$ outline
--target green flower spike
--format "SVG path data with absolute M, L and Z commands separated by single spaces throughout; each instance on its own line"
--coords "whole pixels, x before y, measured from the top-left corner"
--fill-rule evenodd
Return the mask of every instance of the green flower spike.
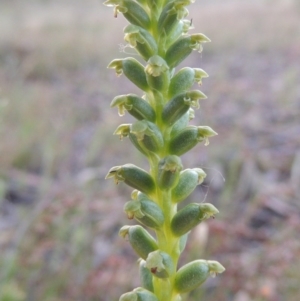
M 113 60 L 108 67 L 116 70 L 117 76 L 124 74 L 142 93 L 119 95 L 112 100 L 111 107 L 117 107 L 119 115 L 123 116 L 126 111 L 136 120 L 118 126 L 114 133 L 122 139 L 127 136 L 131 142 L 150 164 L 147 171 L 131 164 L 112 167 L 105 178 L 113 178 L 116 184 L 123 182 L 134 189 L 131 195 L 131 200 L 125 203 L 124 210 L 128 218 L 137 221 L 140 225 L 123 226 L 120 230 L 119 235 L 128 240 L 132 248 L 139 257 L 139 274 L 142 286 L 122 295 L 119 301 L 182 301 L 181 294 L 187 293 L 201 285 L 209 277 L 225 271 L 224 267 L 216 261 L 196 260 L 178 269 L 181 254 L 185 248 L 190 231 L 201 222 L 216 215 L 218 211 L 214 205 L 207 203 L 190 203 L 179 210 L 177 205 L 191 195 L 198 185 L 204 181 L 206 174 L 201 168 L 188 168 L 183 170 L 183 165 L 180 157 L 201 142 L 208 146 L 208 139 L 218 134 L 208 126 L 200 126 L 190 125 L 190 121 L 195 117 L 195 110 L 199 108 L 200 100 L 207 98 L 204 93 L 193 88 L 196 82 L 199 86 L 208 75 L 203 69 L 187 67 L 174 71 L 176 67 L 194 50 L 201 52 L 203 44 L 211 41 L 202 33 L 187 34 L 192 27 L 192 20 L 187 20 L 189 6 L 195 0 L 168 0 L 164 1 L 142 0 L 108 0 L 104 3 L 115 8 L 115 17 L 119 11 L 130 22 L 124 29 L 124 38 L 128 46 L 134 48 L 137 58 L 132 57 Z

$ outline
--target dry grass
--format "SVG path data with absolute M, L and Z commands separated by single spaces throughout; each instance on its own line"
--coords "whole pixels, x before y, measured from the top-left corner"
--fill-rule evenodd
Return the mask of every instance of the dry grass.
M 0 2 L 0 199 L 0 229 L 0 301 L 117 300 L 118 296 L 138 284 L 136 258 L 128 245 L 117 237 L 118 229 L 128 222 L 122 212 L 122 207 L 130 190 L 123 186 L 115 188 L 112 183 L 102 181 L 110 166 L 131 162 L 147 168 L 146 162 L 125 139 L 121 142 L 111 134 L 120 122 L 130 122 L 130 117 L 117 118 L 117 111 L 109 109 L 110 100 L 117 94 L 133 92 L 133 86 L 123 78 L 115 78 L 114 73 L 106 70 L 106 66 L 111 59 L 127 55 L 119 52 L 118 44 L 123 43 L 121 28 L 126 24 L 122 17 L 114 19 L 111 10 L 102 7 L 98 1 L 69 0 L 63 1 L 25 1 L 16 0 Z M 210 74 L 210 78 L 204 81 L 202 89 L 210 97 L 202 105 L 195 122 L 210 125 L 219 133 L 208 148 L 198 147 L 183 159 L 186 167 L 202 166 L 207 169 L 210 178 L 190 199 L 201 201 L 205 199 L 217 205 L 222 214 L 207 227 L 194 232 L 182 262 L 200 257 L 219 259 L 227 268 L 227 272 L 189 296 L 187 300 L 198 300 L 202 295 L 204 300 L 235 301 L 298 301 L 300 292 L 298 288 L 300 244 L 296 238 L 300 229 L 299 185 L 300 181 L 299 125 L 300 115 L 300 73 L 298 65 L 300 49 L 300 14 L 298 1 L 215 1 L 197 2 L 191 10 L 194 25 L 213 40 L 201 55 L 193 54 L 185 65 L 200 66 Z

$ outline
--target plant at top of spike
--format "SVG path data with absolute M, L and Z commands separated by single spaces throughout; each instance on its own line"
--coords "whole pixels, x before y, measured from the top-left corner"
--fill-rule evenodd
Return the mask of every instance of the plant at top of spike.
M 198 287 L 208 278 L 224 271 L 224 267 L 216 261 L 204 260 L 196 260 L 178 268 L 178 259 L 184 249 L 189 232 L 197 225 L 219 212 L 214 205 L 207 203 L 191 203 L 178 211 L 176 206 L 192 193 L 196 187 L 204 181 L 206 174 L 201 168 L 192 168 L 184 169 L 180 157 L 198 144 L 208 145 L 208 139 L 218 134 L 208 126 L 193 126 L 188 123 L 194 116 L 194 109 L 199 109 L 199 101 L 207 98 L 203 91 L 192 89 L 195 83 L 202 84 L 202 79 L 209 76 L 203 69 L 197 68 L 185 67 L 175 72 L 175 68 L 194 50 L 201 52 L 204 44 L 211 41 L 203 33 L 188 34 L 192 22 L 185 19 L 188 14 L 187 6 L 192 4 L 193 0 L 172 0 L 168 1 L 152 0 L 108 0 L 103 4 L 114 7 L 115 17 L 119 12 L 131 23 L 124 28 L 125 40 L 140 56 L 140 60 L 130 57 L 113 60 L 108 67 L 114 69 L 119 77 L 122 73 L 135 85 L 142 90 L 141 95 L 131 94 L 116 96 L 111 103 L 111 107 L 117 107 L 119 115 L 123 116 L 126 111 L 137 120 L 131 124 L 121 124 L 113 133 L 122 137 L 128 137 L 134 146 L 149 160 L 149 172 L 131 164 L 112 167 L 105 178 L 114 178 L 116 184 L 123 182 L 134 189 L 130 199 L 123 207 L 128 219 L 135 219 L 140 225 L 122 227 L 119 232 L 120 236 L 127 239 L 140 259 L 140 270 L 141 286 L 121 296 L 119 301 L 181 301 L 181 295 Z M 146 227 L 155 232 L 155 237 L 148 232 Z

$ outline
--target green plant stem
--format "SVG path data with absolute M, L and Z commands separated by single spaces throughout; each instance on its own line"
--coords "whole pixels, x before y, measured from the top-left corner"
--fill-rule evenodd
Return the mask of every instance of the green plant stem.
M 156 235 L 159 249 L 167 253 L 171 256 L 173 263 L 176 268 L 175 271 L 177 270 L 177 265 L 179 258 L 180 254 L 179 247 L 179 238 L 174 236 L 171 229 L 171 221 L 174 216 L 177 212 L 177 204 L 172 203 L 171 192 L 170 190 L 161 190 L 157 184 L 156 193 L 153 199 L 160 207 L 164 213 L 165 221 L 163 226 L 161 230 L 156 231 Z M 153 277 L 154 289 L 155 294 L 159 297 L 159 300 L 170 301 L 175 301 L 176 294 L 173 288 L 173 284 L 176 272 L 175 272 L 166 279 L 154 278 Z M 151 174 L 155 180 L 157 179 L 158 171 L 158 166 L 159 160 L 165 156 L 168 153 L 166 149 L 163 149 L 161 157 L 151 158 L 149 161 L 151 168 Z M 161 131 L 163 131 L 163 125 L 159 123 Z

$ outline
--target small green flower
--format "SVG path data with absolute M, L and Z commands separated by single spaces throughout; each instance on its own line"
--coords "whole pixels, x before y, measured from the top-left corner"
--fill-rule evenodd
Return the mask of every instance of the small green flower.
M 170 189 L 174 187 L 177 183 L 179 178 L 180 171 L 181 171 L 183 167 L 181 161 L 181 160 L 178 156 L 170 155 L 166 157 L 162 159 L 161 159 L 158 165 L 158 175 L 157 182 L 159 187 L 163 190 Z
M 206 176 L 206 174 L 202 169 L 198 168 L 193 168 L 195 169 L 187 169 L 181 172 L 179 178 L 178 184 L 176 186 L 172 191 L 172 201 L 176 203 L 180 202 L 185 199 L 193 192 L 196 187 L 202 183 Z
M 132 164 L 126 164 L 122 166 L 116 166 L 110 169 L 107 175 L 106 174 L 106 179 L 110 178 L 114 178 L 116 185 L 120 182 L 124 182 L 128 185 L 143 192 L 151 194 L 154 191 L 155 187 L 155 183 L 151 176 L 144 170 Z
M 148 258 L 148 254 L 158 249 L 158 246 L 156 241 L 143 227 L 136 225 L 134 226 L 124 226 L 120 229 L 119 234 L 120 236 L 124 238 L 128 238 L 128 240 L 132 247 L 135 251 L 137 255 L 144 259 Z
M 134 218 L 142 224 L 151 228 L 158 229 L 163 225 L 164 221 L 164 215 L 161 209 L 157 204 L 152 201 L 148 199 L 144 199 L 140 200 L 132 200 L 124 204 L 124 211 L 125 211 L 129 219 L 133 219 Z
M 172 97 L 179 94 L 183 92 L 187 92 L 193 85 L 196 81 L 199 85 L 202 83 L 202 78 L 208 77 L 208 74 L 203 70 L 199 68 L 192 68 L 186 67 L 182 69 L 171 79 L 171 80 L 168 92 L 170 98 L 171 97 Z
M 133 58 L 128 58 L 124 59 L 116 59 L 111 62 L 108 66 L 108 68 L 115 69 L 117 76 L 119 76 L 123 74 L 131 81 L 141 89 L 144 91 L 148 91 L 149 87 L 147 83 L 146 75 L 144 70 L 144 66 L 135 59 Z
M 175 43 L 170 46 L 166 53 L 165 59 L 168 64 L 171 68 L 175 67 L 181 63 L 193 50 L 195 50 L 201 53 L 203 49 L 202 44 L 208 42 L 210 42 L 210 39 L 203 34 L 193 34 L 188 36 L 184 36 L 176 41 Z
M 160 91 L 164 91 L 168 88 L 170 80 L 169 66 L 167 64 L 164 59 L 157 55 L 153 55 L 148 61 L 148 63 L 145 68 L 146 76 L 148 84 L 151 88 Z
M 149 269 L 154 276 L 158 278 L 168 278 L 173 274 L 175 273 L 175 267 L 172 259 L 170 255 L 166 253 L 159 250 L 149 253 L 148 257 L 147 257 L 145 266 Z
M 124 40 L 129 43 L 130 46 L 136 49 L 139 54 L 147 61 L 150 57 L 154 55 L 158 52 L 158 48 L 154 38 L 152 36 L 149 32 L 138 26 L 130 24 L 126 27 L 125 27 L 124 31 L 125 35 Z
M 208 138 L 209 138 L 214 136 L 218 134 L 208 126 L 188 126 L 178 133 L 173 137 L 172 138 L 169 143 L 169 150 L 171 154 L 180 155 L 184 154 L 195 146 L 200 142 L 205 141 L 205 145 L 206 147 L 209 143 Z
M 216 274 L 224 272 L 225 268 L 219 263 L 215 261 L 197 260 L 191 262 L 180 268 L 176 274 L 175 281 L 175 286 L 178 292 L 185 293 L 190 291 L 196 288 L 204 282 L 210 275 L 215 276 Z
M 148 15 L 144 9 L 139 4 L 134 1 L 130 0 L 108 0 L 104 2 L 104 5 L 115 8 L 114 9 L 114 16 L 116 17 L 119 12 L 123 14 L 126 19 L 133 24 L 147 29 L 148 28 L 150 27 L 151 23 L 150 19 Z
M 171 227 L 173 234 L 177 236 L 181 236 L 187 233 L 197 225 L 208 218 L 213 217 L 219 212 L 213 204 L 204 203 L 196 204 L 198 203 L 193 203 L 188 205 L 175 214 L 171 222 Z
M 172 125 L 178 120 L 187 112 L 188 112 L 191 107 L 200 108 L 198 100 L 201 99 L 205 99 L 207 98 L 205 94 L 198 90 L 192 90 L 194 91 L 185 92 L 177 95 L 166 104 L 162 112 L 162 120 L 163 120 L 165 124 Z
M 124 115 L 126 110 L 134 117 L 139 120 L 141 120 L 145 119 L 154 122 L 156 119 L 156 114 L 154 110 L 148 102 L 142 98 L 134 94 L 129 94 L 125 95 L 121 95 L 114 98 L 111 103 L 111 107 L 117 107 L 118 109 L 119 116 L 123 116 Z

